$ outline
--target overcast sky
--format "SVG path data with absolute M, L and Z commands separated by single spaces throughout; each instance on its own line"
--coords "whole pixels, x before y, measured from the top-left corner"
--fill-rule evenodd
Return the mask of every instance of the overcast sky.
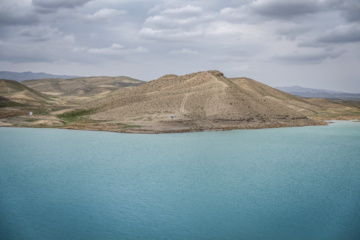
M 201 71 L 217 69 L 221 71 L 228 77 L 249 77 L 272 86 L 287 86 L 298 85 L 306 87 L 330 89 L 351 92 L 360 92 L 360 0 L 190 0 L 23 0 L 0 0 L 0 71 L 27 71 L 86 76 L 102 75 L 111 76 L 128 76 L 144 80 L 152 80 L 170 73 L 179 75 Z

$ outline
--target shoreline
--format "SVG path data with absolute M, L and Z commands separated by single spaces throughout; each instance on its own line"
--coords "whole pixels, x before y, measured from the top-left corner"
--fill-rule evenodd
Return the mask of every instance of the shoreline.
M 289 119 L 281 121 L 268 121 L 270 122 L 255 121 L 249 122 L 241 120 L 209 120 L 187 121 L 175 121 L 141 122 L 142 121 L 132 122 L 90 122 L 86 123 L 82 122 L 74 122 L 70 124 L 59 125 L 59 121 L 55 122 L 48 118 L 34 118 L 26 116 L 27 117 L 21 117 L 11 122 L 0 119 L 0 127 L 31 128 L 63 129 L 72 130 L 95 131 L 137 134 L 157 134 L 180 133 L 203 132 L 229 131 L 234 130 L 261 129 L 296 127 L 315 126 L 323 126 L 331 124 L 335 121 L 345 121 L 360 122 L 359 118 L 355 116 L 351 118 L 347 117 L 347 118 L 342 117 L 325 119 L 315 118 L 307 118 Z
M 350 119 L 346 120 L 342 119 L 336 120 L 331 120 L 324 120 L 324 124 L 310 125 L 286 126 L 274 126 L 251 128 L 237 128 L 221 129 L 217 129 L 185 130 L 177 130 L 179 131 L 173 130 L 174 131 L 168 130 L 164 131 L 144 130 L 141 131 L 137 130 L 117 130 L 119 131 L 111 130 L 103 130 L 87 128 L 80 128 L 58 127 L 43 127 L 21 126 L 0 126 L 0 128 L 18 128 L 41 129 L 57 129 L 61 130 L 82 131 L 105 132 L 113 133 L 130 134 L 168 134 L 194 133 L 207 132 L 219 132 L 223 131 L 244 130 L 259 130 L 263 129 L 286 128 L 309 127 L 328 126 L 337 122 L 349 122 L 360 123 L 360 119 Z
M 254 126 L 238 127 L 234 126 L 230 127 L 214 128 L 201 127 L 197 128 L 181 129 L 162 129 L 164 130 L 158 129 L 157 130 L 151 129 L 104 129 L 84 127 L 79 126 L 75 127 L 62 127 L 40 126 L 10 126 L 6 125 L 0 126 L 2 128 L 23 128 L 46 129 L 56 129 L 88 131 L 109 132 L 119 133 L 138 134 L 166 134 L 181 133 L 204 132 L 232 131 L 233 130 L 253 130 L 262 129 L 285 128 L 301 127 L 318 126 L 328 126 L 331 120 L 325 120 L 318 124 L 269 124 L 265 126 L 258 126 L 260 125 Z M 343 120 L 346 121 L 352 121 L 350 120 Z

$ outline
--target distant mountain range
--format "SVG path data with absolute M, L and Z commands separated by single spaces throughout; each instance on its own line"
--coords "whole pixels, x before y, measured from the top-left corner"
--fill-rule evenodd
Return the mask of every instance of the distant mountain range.
M 37 79 L 54 78 L 58 78 L 67 79 L 79 77 L 79 76 L 60 75 L 56 75 L 44 73 L 43 72 L 39 73 L 34 73 L 29 71 L 27 72 L 18 72 L 4 71 L 0 71 L 0 79 L 14 80 L 18 81 L 29 80 Z
M 352 100 L 356 100 L 360 99 L 360 93 L 348 93 L 336 91 L 322 89 L 318 89 L 306 88 L 298 86 L 292 86 L 290 87 L 276 87 L 276 89 L 295 95 L 307 98 L 322 98 L 333 99 Z

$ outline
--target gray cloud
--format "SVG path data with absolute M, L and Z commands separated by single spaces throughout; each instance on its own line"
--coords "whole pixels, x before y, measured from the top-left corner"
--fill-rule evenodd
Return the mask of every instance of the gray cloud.
M 146 28 L 142 28 L 139 32 L 140 36 L 147 39 L 164 41 L 177 42 L 185 42 L 190 41 L 199 37 L 203 35 L 201 31 L 186 31 L 179 29 L 172 29 L 166 30 L 158 29 Z
M 289 0 L 285 1 L 281 0 L 259 0 L 253 2 L 250 6 L 251 10 L 255 13 L 268 18 L 275 19 L 290 19 L 308 14 L 312 14 L 318 12 L 320 8 L 317 1 L 303 0 L 304 1 Z
M 28 6 L 19 6 L 13 2 L 4 0 L 0 2 L 0 28 L 4 26 L 28 25 L 30 25 L 39 22 L 39 20 L 36 14 L 32 12 L 30 7 Z
M 340 45 L 350 43 L 356 43 L 360 42 L 360 24 L 356 24 L 352 23 L 354 24 L 341 25 L 334 28 L 335 29 L 328 30 L 319 36 L 314 39 L 300 42 L 297 46 L 304 47 L 326 48 L 329 49 L 334 48 L 334 45 Z
M 166 28 L 164 29 L 182 28 L 180 29 L 188 28 L 188 29 L 192 27 L 197 23 L 199 19 L 195 17 L 183 18 L 177 18 L 169 17 L 161 15 L 157 15 L 148 18 L 145 23 L 145 26 L 153 28 L 162 29 Z
M 328 31 L 322 36 L 318 39 L 319 42 L 328 43 L 345 43 L 360 42 L 360 25 L 356 24 L 352 24 L 350 25 L 341 25 L 337 27 L 334 29 Z
M 288 75 L 301 75 L 306 67 L 316 72 L 319 80 L 328 67 L 334 72 L 342 72 L 345 66 L 350 79 L 358 78 L 358 74 L 355 70 L 360 63 L 359 43 L 360 43 L 359 0 L 233 0 L 229 1 L 179 0 L 35 0 L 0 0 L 0 70 L 7 70 L 5 66 L 22 71 L 34 70 L 28 66 L 37 66 L 40 71 L 54 71 L 77 75 L 127 75 L 146 80 L 168 73 L 183 74 L 201 70 L 218 69 L 235 77 L 245 71 L 248 77 L 260 78 L 266 82 L 273 82 L 280 86 L 280 78 L 289 79 Z M 325 77 L 333 82 L 337 81 L 335 73 Z
M 335 59 L 341 56 L 345 52 L 341 51 L 343 52 L 328 52 L 309 54 L 292 54 L 281 56 L 275 56 L 270 59 L 288 64 L 317 64 L 322 62 L 326 60 L 327 59 Z
M 292 41 L 296 40 L 299 36 L 302 36 L 310 31 L 311 31 L 312 28 L 309 26 L 297 25 L 294 25 L 290 26 L 286 26 L 276 29 L 276 34 L 283 36 Z
M 360 21 L 360 2 L 357 0 L 328 0 L 324 2 L 324 5 L 334 10 L 341 10 L 343 15 L 347 21 L 351 22 L 356 21 Z
M 182 50 L 173 50 L 169 53 L 171 54 L 176 55 L 189 55 L 198 54 L 198 51 L 185 48 L 180 49 Z
M 163 11 L 162 12 L 163 15 L 167 15 L 180 17 L 182 18 L 187 17 L 187 18 L 191 17 L 195 17 L 199 16 L 203 12 L 201 8 L 191 5 L 187 5 L 187 6 L 179 8 L 166 9 Z
M 46 0 L 32 0 L 33 5 L 37 7 L 48 9 L 68 8 L 74 8 L 83 5 L 88 2 L 93 1 L 91 0 L 50 0 L 52 1 Z
M 346 11 L 345 14 L 346 17 L 348 21 L 360 21 L 360 7 L 358 6 L 357 8 L 353 8 Z
M 42 50 L 35 48 L 31 48 L 31 47 L 14 44 L 8 43 L 4 43 L 0 45 L 0 49 L 1 53 L 0 56 L 0 60 L 5 61 L 14 62 L 12 63 L 34 62 L 52 62 L 54 59 L 48 51 L 47 53 L 44 49 Z
M 62 35 L 62 33 L 56 28 L 52 28 L 48 26 L 39 26 L 41 27 L 30 28 L 26 28 L 20 31 L 20 35 L 29 39 L 32 41 L 47 41 L 60 38 Z
M 127 12 L 123 10 L 119 10 L 110 8 L 103 8 L 93 13 L 95 14 L 89 14 L 85 16 L 82 18 L 85 22 L 90 23 L 106 23 L 110 22 L 111 19 L 118 16 L 125 15 Z
M 38 13 L 44 14 L 53 13 L 57 11 L 58 9 L 65 8 L 70 9 L 78 7 L 83 5 L 93 0 L 50 0 L 52 1 L 46 0 L 32 0 L 32 3 Z
M 30 14 L 17 14 L 13 15 L 8 13 L 9 12 L 2 12 L 0 9 L 0 24 L 1 26 L 5 26 L 26 25 L 30 25 L 38 22 L 38 19 L 36 15 Z
M 202 8 L 189 5 L 180 8 L 168 8 L 163 10 L 156 15 L 148 17 L 145 22 L 143 28 L 139 32 L 140 36 L 147 38 L 168 41 L 177 41 L 188 40 L 195 37 L 201 36 L 204 32 L 197 27 L 201 24 L 203 16 L 202 15 Z
M 249 21 L 249 18 L 248 20 L 247 16 L 248 15 L 245 8 L 243 7 L 234 8 L 230 7 L 228 7 L 220 10 L 220 16 L 224 19 L 228 21 Z

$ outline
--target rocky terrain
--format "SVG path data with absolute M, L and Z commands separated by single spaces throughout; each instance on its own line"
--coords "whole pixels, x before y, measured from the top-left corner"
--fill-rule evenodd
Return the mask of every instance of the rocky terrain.
M 13 118 L 4 118 L 0 121 L 5 125 L 18 126 L 33 126 L 96 130 L 139 133 L 159 133 L 201 131 L 211 131 L 237 129 L 281 127 L 316 125 L 325 124 L 323 119 L 360 118 L 360 108 L 355 104 L 347 104 L 343 102 L 334 102 L 323 99 L 306 99 L 283 92 L 248 78 L 226 78 L 220 71 L 205 71 L 182 76 L 166 75 L 158 79 L 144 83 L 140 81 L 128 78 L 122 80 L 108 77 L 80 78 L 68 80 L 49 79 L 45 80 L 23 81 L 26 85 L 56 99 L 51 109 L 41 116 L 22 116 L 25 120 L 21 122 L 21 117 Z M 47 117 L 54 118 L 47 123 L 41 119 Z

